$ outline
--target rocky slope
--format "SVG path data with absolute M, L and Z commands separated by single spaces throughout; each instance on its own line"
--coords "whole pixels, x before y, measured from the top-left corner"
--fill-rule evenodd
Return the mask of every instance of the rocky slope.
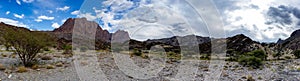
M 118 38 L 123 40 L 118 40 L 118 41 L 121 42 L 125 41 L 123 39 L 129 39 L 129 35 L 128 32 L 120 30 L 114 33 L 110 33 L 106 30 L 103 30 L 97 23 L 93 21 L 89 21 L 85 18 L 70 18 L 66 20 L 66 21 L 63 25 L 58 28 L 53 30 L 52 33 L 54 35 L 58 38 L 59 41 L 58 42 L 63 44 L 68 43 L 69 45 L 72 41 L 72 39 L 76 39 L 78 40 L 73 42 L 87 42 L 84 40 L 92 41 L 90 40 L 95 40 L 95 49 L 107 49 L 109 46 L 110 48 L 110 42 L 113 34 L 115 38 Z M 60 44 L 59 46 L 61 46 Z
M 290 36 L 290 37 L 285 40 L 279 41 L 281 42 L 277 43 L 281 45 L 283 49 L 287 49 L 296 50 L 300 49 L 300 44 L 299 46 L 300 42 L 300 30 L 297 30 L 293 32 Z

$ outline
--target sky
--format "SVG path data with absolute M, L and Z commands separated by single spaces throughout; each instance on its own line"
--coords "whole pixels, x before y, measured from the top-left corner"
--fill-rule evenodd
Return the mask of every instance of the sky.
M 214 5 L 204 3 L 200 1 L 209 1 L 207 0 L 0 0 L 0 21 L 9 24 L 28 28 L 32 30 L 52 30 L 63 24 L 66 19 L 71 18 L 77 18 L 84 17 L 91 21 L 97 22 L 102 28 L 107 30 L 110 32 L 114 32 L 120 29 L 128 31 L 132 39 L 142 40 L 164 38 L 176 35 L 183 36 L 193 34 L 201 36 L 221 37 L 214 34 L 224 30 L 226 37 L 233 36 L 237 34 L 244 34 L 254 40 L 262 42 L 276 42 L 279 38 L 286 39 L 294 31 L 300 28 L 300 1 L 294 0 L 213 0 L 211 1 Z M 216 13 L 201 13 L 204 12 L 209 12 L 213 10 L 212 6 L 218 11 L 216 19 L 205 19 L 205 16 L 209 16 L 213 17 Z M 194 6 L 191 4 L 198 4 L 203 6 Z M 208 23 L 214 23 L 218 25 L 211 25 Z M 221 22 L 215 21 L 219 19 L 223 21 Z M 193 3 L 189 3 L 189 1 L 194 1 Z

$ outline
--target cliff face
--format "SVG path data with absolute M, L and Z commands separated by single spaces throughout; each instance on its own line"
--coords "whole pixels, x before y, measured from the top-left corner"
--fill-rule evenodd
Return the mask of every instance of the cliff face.
M 300 49 L 300 44 L 299 46 L 300 42 L 300 30 L 297 30 L 293 32 L 290 36 L 290 37 L 285 40 L 283 40 L 279 43 L 277 44 L 280 44 L 284 50 L 285 49 L 298 50 Z
M 90 21 L 89 21 L 85 18 L 68 18 L 65 23 L 61 26 L 53 31 L 58 38 L 62 38 L 67 40 L 71 40 L 72 38 L 72 34 L 74 34 L 84 36 L 83 38 L 85 38 L 87 36 L 92 36 L 98 41 L 102 41 L 109 42 L 111 38 L 111 34 L 106 30 L 103 30 L 96 22 Z
M 52 33 L 57 37 L 59 41 L 58 42 L 70 44 L 72 42 L 84 44 L 80 42 L 94 42 L 93 40 L 95 40 L 95 44 L 96 49 L 105 49 L 111 46 L 110 45 L 110 44 L 112 37 L 113 36 L 119 39 L 116 41 L 120 42 L 124 42 L 129 39 L 130 39 L 129 36 L 128 32 L 121 30 L 118 31 L 114 33 L 110 33 L 106 30 L 103 30 L 99 25 L 99 24 L 93 21 L 89 21 L 85 18 L 70 18 L 66 20 L 66 21 L 63 25 L 56 29 L 54 29 Z M 75 39 L 77 40 L 72 40 Z M 60 44 L 59 46 L 61 46 Z

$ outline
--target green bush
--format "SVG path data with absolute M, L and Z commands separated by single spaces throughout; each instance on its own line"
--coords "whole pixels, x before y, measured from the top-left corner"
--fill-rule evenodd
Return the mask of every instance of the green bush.
M 46 33 L 38 32 L 33 32 L 28 30 L 22 29 L 16 29 L 8 28 L 4 28 L 5 32 L 3 35 L 3 38 L 6 40 L 4 41 L 16 49 L 13 51 L 18 55 L 22 62 L 24 66 L 30 66 L 32 62 L 39 52 L 43 51 L 42 49 L 48 46 L 49 45 L 54 43 L 54 41 L 52 37 Z
M 72 46 L 70 45 L 63 45 L 63 50 L 64 50 L 63 54 L 73 54 L 72 51 Z
M 295 52 L 293 53 L 296 58 L 300 58 L 300 50 L 295 50 L 297 51 L 293 51 Z
M 251 52 L 246 53 L 248 54 L 247 55 L 256 57 L 261 59 L 262 60 L 267 60 L 266 57 L 267 59 L 267 54 L 264 54 L 266 53 L 262 50 L 255 50 Z
M 142 55 L 141 50 L 139 50 L 135 48 L 134 50 L 133 48 L 133 54 L 137 56 L 141 56 Z
M 263 63 L 263 61 L 259 58 L 252 56 L 241 56 L 238 61 L 239 63 L 240 64 L 247 67 L 251 67 L 255 69 L 259 68 Z

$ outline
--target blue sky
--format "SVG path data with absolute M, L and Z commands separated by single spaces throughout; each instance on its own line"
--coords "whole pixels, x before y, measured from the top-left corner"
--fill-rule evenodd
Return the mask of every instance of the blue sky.
M 21 26 L 25 26 L 31 29 L 38 30 L 53 30 L 52 24 L 56 23 L 60 25 L 63 23 L 62 21 L 68 18 L 73 18 L 77 16 L 75 15 L 71 15 L 70 13 L 76 10 L 80 10 L 80 6 L 83 2 L 83 0 L 1 0 L 0 3 L 0 18 L 4 18 L 16 21 L 18 21 L 18 23 L 14 23 L 14 24 L 18 24 Z
M 129 32 L 131 38 L 140 40 L 164 38 L 176 35 L 183 35 L 194 34 L 202 36 L 211 36 L 210 31 L 218 31 L 222 30 L 226 32 L 226 36 L 233 36 L 237 34 L 244 34 L 257 41 L 266 42 L 276 42 L 279 38 L 286 39 L 294 31 L 300 28 L 300 1 L 296 0 L 221 0 L 212 0 L 221 17 L 223 23 L 221 28 L 211 26 L 211 27 L 206 26 L 206 22 L 218 23 L 215 21 L 211 20 L 203 22 L 202 18 L 197 14 L 201 12 L 194 11 L 196 9 L 200 9 L 204 12 L 211 10 L 211 8 L 205 7 L 193 7 L 186 1 L 194 1 L 192 0 L 2 0 L 0 3 L 0 22 L 4 22 L 8 24 L 24 27 L 35 30 L 52 30 L 60 26 L 68 18 L 75 18 L 84 17 L 91 21 L 99 23 L 102 28 L 111 32 L 121 29 Z M 208 5 L 202 3 L 203 0 L 195 0 L 195 4 Z M 211 13 L 207 13 L 206 15 L 211 15 Z

